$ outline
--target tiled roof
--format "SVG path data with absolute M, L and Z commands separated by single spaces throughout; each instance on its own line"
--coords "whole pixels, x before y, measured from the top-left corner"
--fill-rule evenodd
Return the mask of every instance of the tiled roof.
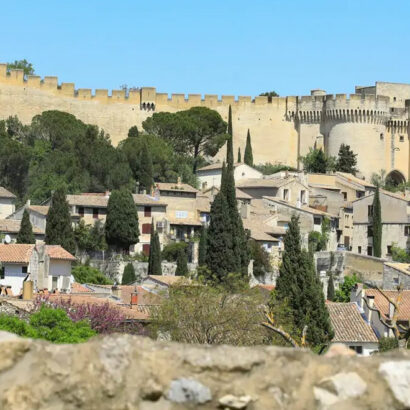
M 198 211 L 203 212 L 210 212 L 211 202 L 209 196 L 202 194 L 200 195 L 198 195 L 196 199 L 196 207 Z
M 10 263 L 29 264 L 30 257 L 35 245 L 31 244 L 0 244 L 0 262 L 6 263 Z
M 160 202 L 162 201 L 151 196 L 144 194 L 133 194 L 133 197 L 135 204 L 140 205 L 162 206 L 166 206 L 168 205 L 164 202 Z
M 367 181 L 363 179 L 361 179 L 349 173 L 340 172 L 336 172 L 336 175 L 340 176 L 346 179 L 350 182 L 354 182 L 355 183 L 363 186 L 364 187 L 376 188 L 374 185 Z
M 193 219 L 191 218 L 168 218 L 170 225 L 174 225 L 191 226 L 202 226 L 201 222 Z
M 155 183 L 155 184 L 161 192 L 162 191 L 178 191 L 182 192 L 195 193 L 199 192 L 198 190 L 188 184 L 183 183 L 177 184 L 179 183 L 167 183 L 161 182 L 159 183 Z
M 12 193 L 3 187 L 0 186 L 0 197 L 3 198 L 10 198 L 12 199 L 17 197 Z
M 50 206 L 36 205 L 31 205 L 27 208 L 44 216 L 46 216 L 48 215 L 49 207 Z
M 249 178 L 245 179 L 242 179 L 236 182 L 236 186 L 239 188 L 278 188 L 290 182 L 299 182 L 294 178 L 283 179 L 281 178 L 272 178 L 268 179 L 260 178 Z
M 59 245 L 46 245 L 46 251 L 48 255 L 51 259 L 75 261 L 76 259 L 74 256 Z
M 364 292 L 366 296 L 375 296 L 374 303 L 375 306 L 386 319 L 389 315 L 389 303 L 387 299 L 381 294 L 379 290 L 375 289 L 365 289 Z M 410 319 L 410 290 L 402 290 L 402 296 L 401 303 L 399 309 L 398 320 L 409 321 Z M 385 290 L 384 293 L 390 298 L 395 301 L 397 300 L 398 292 L 399 291 Z
M 237 188 L 236 189 L 236 199 L 253 199 L 251 198 L 253 197 L 248 194 Z
M 5 233 L 12 233 L 16 234 L 20 231 L 21 220 L 5 219 L 1 219 L 0 222 L 0 232 Z M 35 226 L 32 226 L 33 232 L 34 234 L 38 234 L 40 235 L 46 233 L 41 229 Z
M 385 265 L 390 267 L 403 273 L 410 276 L 410 263 L 389 262 L 388 262 L 385 262 Z
M 85 286 L 82 285 L 82 284 L 75 282 L 74 281 L 71 285 L 71 293 L 92 293 L 93 291 Z
M 150 275 L 144 279 L 144 283 L 147 279 L 150 279 L 156 282 L 169 286 L 173 285 L 182 280 L 187 280 L 186 278 L 182 278 L 181 276 L 161 275 Z
M 202 171 L 215 170 L 222 169 L 222 165 L 224 165 L 220 162 L 216 162 L 218 163 L 211 164 L 200 168 L 196 171 Z M 243 163 L 235 163 L 234 166 L 235 168 L 240 165 L 246 165 Z
M 378 340 L 370 325 L 364 320 L 359 311 L 355 302 L 347 303 L 336 303 L 328 302 L 326 305 L 328 309 L 332 326 L 334 330 L 335 335 L 332 341 L 335 342 L 373 342 L 377 344 Z
M 87 195 L 67 195 L 66 199 L 69 205 L 74 206 L 98 207 L 104 208 L 107 207 L 109 197 L 104 195 L 87 193 Z

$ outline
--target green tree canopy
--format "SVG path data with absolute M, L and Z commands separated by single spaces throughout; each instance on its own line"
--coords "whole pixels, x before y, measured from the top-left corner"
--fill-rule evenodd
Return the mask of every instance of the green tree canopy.
M 151 225 L 150 248 L 148 266 L 148 275 L 162 275 L 161 254 L 161 250 L 158 232 L 155 229 L 154 221 L 153 219 Z
M 271 265 L 269 255 L 267 251 L 257 242 L 254 240 L 252 238 L 249 242 L 250 258 L 253 259 L 253 275 L 256 277 L 263 277 L 266 273 L 271 271 Z
M 69 206 L 66 199 L 66 192 L 64 188 L 59 188 L 54 193 L 51 200 L 51 205 L 48 212 L 45 236 L 45 240 L 46 244 L 55 245 L 60 245 L 69 252 L 75 253 L 75 240 L 70 217 Z
M 35 238 L 33 232 L 32 225 L 30 221 L 29 213 L 28 213 L 27 209 L 24 209 L 23 216 L 21 222 L 20 229 L 17 236 L 17 243 L 20 244 L 35 244 Z
M 330 273 L 328 282 L 327 291 L 327 300 L 332 301 L 335 299 L 335 291 L 333 278 L 333 274 L 331 273 Z
M 265 92 L 260 94 L 260 96 L 267 96 L 268 98 L 268 102 L 272 102 L 272 97 L 277 97 L 280 95 L 277 92 L 273 91 L 268 91 L 270 92 Z
M 141 151 L 140 157 L 139 182 L 139 187 L 140 191 L 144 190 L 149 194 L 154 183 L 153 176 L 153 164 L 151 154 L 149 148 L 145 142 Z
M 160 137 L 170 142 L 173 147 L 178 153 L 192 156 L 194 160 L 194 170 L 197 164 L 197 160 L 200 155 L 214 156 L 222 146 L 226 140 L 226 124 L 218 112 L 205 107 L 193 107 L 191 109 L 174 113 L 155 113 L 142 123 L 143 127 L 146 132 Z
M 92 284 L 96 284 L 109 285 L 114 283 L 108 278 L 99 270 L 90 266 L 82 265 L 77 265 L 72 270 L 72 274 L 74 277 L 75 281 L 81 284 L 89 283 Z
M 248 128 L 246 144 L 244 158 L 245 165 L 246 164 L 250 166 L 253 166 L 253 156 L 250 131 Z
M 7 71 L 11 70 L 12 69 L 19 69 L 23 70 L 25 76 L 29 75 L 33 75 L 35 72 L 33 65 L 30 63 L 25 59 L 21 60 L 16 60 L 12 62 L 7 63 Z
M 350 149 L 350 145 L 342 144 L 339 149 L 338 156 L 336 164 L 336 170 L 341 172 L 350 173 L 356 176 L 357 168 L 356 170 L 357 160 L 357 155 Z
M 340 286 L 338 290 L 336 290 L 335 295 L 334 301 L 339 302 L 350 302 L 350 295 L 351 291 L 354 287 L 356 284 L 361 282 L 357 275 L 354 272 L 354 274 L 350 276 L 348 275 L 344 277 L 344 281 L 343 282 Z
M 136 280 L 137 279 L 136 277 L 135 270 L 132 263 L 128 263 L 125 267 L 123 272 L 122 281 L 122 285 L 126 285 L 133 284 Z
M 138 137 L 139 135 L 139 131 L 137 126 L 133 126 L 129 129 L 128 133 L 128 137 L 131 138 Z
M 188 261 L 186 251 L 182 250 L 179 253 L 177 260 L 177 265 L 175 275 L 178 276 L 188 276 L 189 271 L 188 270 Z
M 305 172 L 312 173 L 325 173 L 328 171 L 335 171 L 335 160 L 333 157 L 329 157 L 324 153 L 322 149 L 314 149 L 310 148 L 309 152 L 306 156 L 299 158 L 302 162 L 303 166 Z
M 108 244 L 114 246 L 118 249 L 124 250 L 128 250 L 131 245 L 138 243 L 139 239 L 139 225 L 137 208 L 134 202 L 131 192 L 125 189 L 112 191 L 108 202 L 106 223 L 105 226 L 106 239 Z

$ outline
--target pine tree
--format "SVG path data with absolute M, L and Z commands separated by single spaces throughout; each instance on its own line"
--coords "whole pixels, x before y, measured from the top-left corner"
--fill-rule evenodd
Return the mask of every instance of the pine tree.
M 380 258 L 382 253 L 381 247 L 382 243 L 382 229 L 381 208 L 379 188 L 378 186 L 374 195 L 373 204 L 372 218 L 373 228 L 373 255 Z
M 204 225 L 201 230 L 198 253 L 198 266 L 202 266 L 206 265 L 207 251 L 207 229 Z
M 251 141 L 250 131 L 248 128 L 247 137 L 245 150 L 244 157 L 244 163 L 250 166 L 253 166 L 253 155 Z
M 122 285 L 128 285 L 133 284 L 136 280 L 136 276 L 134 268 L 132 263 L 129 263 L 125 266 L 122 278 Z
M 16 239 L 18 244 L 35 244 L 35 238 L 34 236 L 32 227 L 27 209 L 25 209 L 23 213 L 23 215 L 19 231 Z
M 350 173 L 355 175 L 357 171 L 356 167 L 357 163 L 357 155 L 351 150 L 349 145 L 341 144 L 339 149 L 337 162 L 336 166 L 336 170 L 340 172 Z
M 113 190 L 108 201 L 107 216 L 105 227 L 106 240 L 109 245 L 114 246 L 118 249 L 123 250 L 128 250 L 131 245 L 138 243 L 139 239 L 139 225 L 137 208 L 134 202 L 134 200 L 130 191 L 123 189 L 121 190 Z
M 177 261 L 177 265 L 175 275 L 178 276 L 188 276 L 189 271 L 188 270 L 188 262 L 186 252 L 185 250 L 181 250 L 178 255 Z
M 161 256 L 161 250 L 158 232 L 155 229 L 154 222 L 152 219 L 151 228 L 150 247 L 148 267 L 148 275 L 162 275 Z
M 238 151 L 237 163 L 241 163 L 242 162 L 241 151 L 239 146 Z
M 224 195 L 220 192 L 216 196 L 211 206 L 210 219 L 210 224 L 208 229 L 207 242 L 206 264 L 210 270 L 215 276 L 215 280 L 220 282 L 223 281 L 227 274 L 235 271 L 236 262 L 233 251 L 232 234 L 232 229 L 227 202 Z
M 148 147 L 146 141 L 143 145 L 140 156 L 139 186 L 140 191 L 144 190 L 149 194 L 154 183 L 153 178 L 153 166 L 151 153 Z
M 333 275 L 334 274 L 330 273 L 329 280 L 328 279 L 327 294 L 327 300 L 332 301 L 334 300 L 335 294 L 334 283 L 333 279 Z
M 69 252 L 74 253 L 75 251 L 75 243 L 74 234 L 71 223 L 71 219 L 69 210 L 69 206 L 66 200 L 66 193 L 64 188 L 59 188 L 54 193 L 52 197 L 51 204 L 47 217 L 47 220 L 45 236 L 45 243 L 52 245 L 60 245 Z
M 333 333 L 330 323 L 329 315 L 325 305 L 325 300 L 321 283 L 315 271 L 312 254 L 306 251 L 301 249 L 299 221 L 297 217 L 293 216 L 286 234 L 284 243 L 285 247 L 276 286 L 276 294 L 278 299 L 288 303 L 292 311 L 294 322 L 301 333 L 305 325 L 308 326 L 307 337 L 308 342 L 315 346 L 331 340 Z

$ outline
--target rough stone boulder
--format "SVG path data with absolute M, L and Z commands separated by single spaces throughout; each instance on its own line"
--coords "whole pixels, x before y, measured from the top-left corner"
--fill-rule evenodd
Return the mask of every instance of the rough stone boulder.
M 336 348 L 327 356 L 318 356 L 306 351 L 285 348 L 265 347 L 242 348 L 223 346 L 202 346 L 155 342 L 147 338 L 124 335 L 116 335 L 93 339 L 87 343 L 75 345 L 54 345 L 42 341 L 23 339 L 8 333 L 0 332 L 0 408 L 18 410 L 47 409 L 119 409 L 123 410 L 140 409 L 289 409 L 399 409 L 410 408 L 410 352 L 395 352 L 364 359 L 349 355 L 342 347 Z

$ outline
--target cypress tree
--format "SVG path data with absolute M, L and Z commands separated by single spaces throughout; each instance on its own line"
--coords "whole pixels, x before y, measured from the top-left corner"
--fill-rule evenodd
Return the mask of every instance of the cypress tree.
M 228 273 L 235 271 L 236 263 L 233 251 L 232 234 L 232 226 L 230 221 L 229 210 L 225 196 L 220 191 L 216 196 L 211 206 L 210 219 L 210 223 L 207 234 L 207 243 L 206 264 L 210 270 L 215 276 L 215 281 L 222 282 Z
M 328 312 L 325 305 L 325 300 L 321 283 L 315 271 L 313 260 L 313 256 L 308 252 L 301 249 L 299 219 L 293 215 L 286 234 L 284 243 L 285 247 L 276 286 L 276 293 L 279 300 L 286 301 L 291 309 L 295 324 L 301 333 L 304 326 L 308 325 L 307 340 L 313 345 L 317 345 L 329 341 L 333 336 Z
M 160 245 L 159 236 L 154 226 L 154 221 L 152 220 L 151 226 L 150 249 L 149 256 L 148 271 L 148 275 L 162 275 L 161 256 L 161 250 Z
M 232 112 L 231 107 L 229 104 L 228 123 L 228 133 L 229 137 L 227 141 L 227 165 L 229 169 L 230 163 L 233 168 L 234 159 L 233 150 L 233 137 L 232 116 Z
M 25 209 L 23 213 L 23 215 L 19 231 L 16 239 L 18 244 L 35 244 L 35 238 L 34 236 L 32 227 L 27 209 Z
M 139 239 L 139 225 L 137 208 L 134 202 L 134 200 L 130 191 L 123 189 L 121 190 L 113 190 L 108 201 L 107 212 L 107 217 L 105 227 L 105 231 L 107 243 L 121 250 L 129 249 L 130 245 L 138 243 Z
M 373 209 L 372 213 L 373 225 L 373 255 L 380 258 L 382 253 L 381 247 L 382 243 L 382 230 L 381 209 L 380 196 L 379 191 L 379 187 L 377 187 L 374 197 L 373 202 Z
M 248 128 L 247 137 L 245 150 L 244 157 L 244 163 L 250 166 L 253 166 L 253 155 L 251 142 L 251 138 L 249 129 Z
M 52 197 L 51 204 L 47 217 L 47 220 L 45 236 L 45 243 L 52 245 L 60 245 L 69 252 L 74 253 L 75 251 L 75 242 L 74 233 L 71 224 L 71 219 L 69 210 L 69 206 L 66 200 L 66 193 L 64 188 L 58 188 L 54 193 Z
M 149 194 L 154 183 L 153 178 L 153 166 L 151 153 L 148 147 L 146 142 L 144 142 L 141 152 L 140 157 L 139 186 L 140 191 L 144 190 Z
M 134 283 L 136 280 L 136 276 L 134 268 L 132 264 L 133 263 L 129 263 L 125 266 L 122 278 L 122 285 L 128 285 Z
M 207 228 L 204 226 L 202 226 L 200 237 L 198 253 L 198 266 L 202 266 L 206 265 L 207 245 Z
M 239 146 L 238 151 L 238 153 L 237 162 L 240 163 L 242 162 L 241 151 Z
M 330 273 L 329 280 L 328 279 L 327 294 L 327 300 L 332 301 L 334 300 L 335 294 L 334 283 L 333 279 L 333 275 L 334 274 Z
M 177 260 L 177 266 L 175 274 L 177 276 L 188 276 L 189 271 L 188 270 L 188 262 L 186 252 L 185 250 L 180 250 Z

